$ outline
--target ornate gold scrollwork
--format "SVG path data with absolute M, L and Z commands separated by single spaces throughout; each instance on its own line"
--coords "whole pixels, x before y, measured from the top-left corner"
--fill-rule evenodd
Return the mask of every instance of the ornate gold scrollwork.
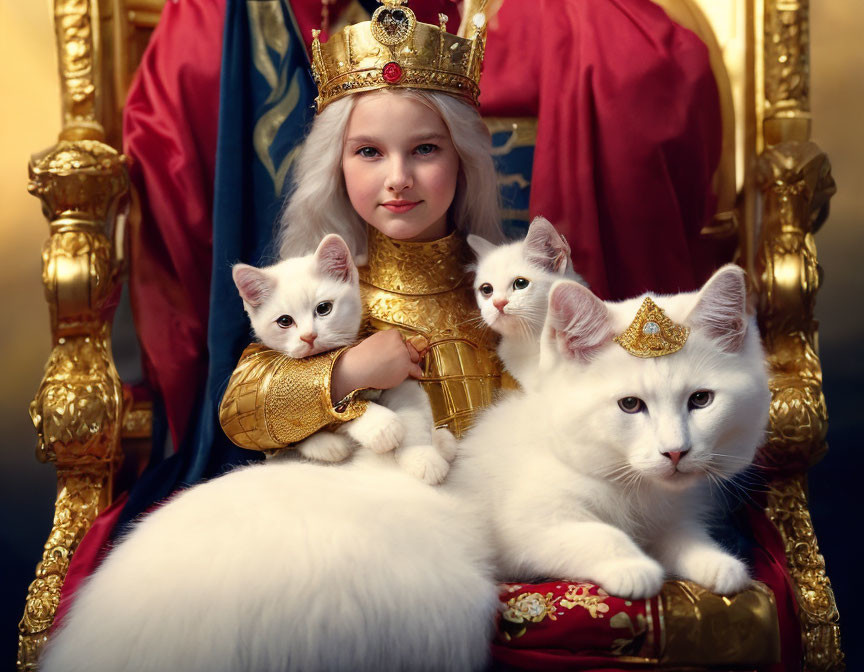
M 768 492 L 767 509 L 770 519 L 779 530 L 785 545 L 789 567 L 797 585 L 805 658 L 805 669 L 809 672 L 832 672 L 845 669 L 844 659 L 840 646 L 839 615 L 830 581 L 826 575 L 824 559 L 819 550 L 807 504 L 805 475 L 801 475 L 773 483 Z
M 43 250 L 43 281 L 50 310 L 54 346 L 30 412 L 38 437 L 37 458 L 55 462 L 58 473 L 58 493 L 53 526 L 28 594 L 23 617 L 19 625 L 18 670 L 33 670 L 54 618 L 69 563 L 79 543 L 98 513 L 111 501 L 113 477 L 122 458 L 120 440 L 124 411 L 132 402 L 126 398 L 111 355 L 110 322 L 119 268 L 113 241 L 115 223 L 127 200 L 128 182 L 124 156 L 98 140 L 62 140 L 49 151 L 31 159 L 29 191 L 40 198 L 52 233 Z M 79 105 L 87 102 L 88 88 L 81 84 Z M 87 68 L 76 60 L 73 65 L 86 74 Z M 86 128 L 99 129 L 94 121 Z M 73 9 L 81 3 L 68 3 Z
M 767 146 L 790 140 L 807 141 L 810 133 L 809 50 L 809 0 L 765 0 L 764 17 L 764 141 Z
M 786 142 L 767 149 L 760 158 L 756 176 L 763 195 L 764 208 L 761 233 L 755 266 L 759 288 L 759 317 L 772 375 L 772 397 L 769 438 L 760 459 L 786 476 L 774 480 L 768 494 L 766 511 L 783 538 L 790 570 L 797 588 L 805 651 L 805 664 L 808 672 L 825 672 L 845 669 L 840 648 L 838 618 L 835 600 L 819 550 L 807 505 L 804 474 L 807 467 L 824 454 L 827 419 L 817 347 L 817 327 L 812 314 L 821 276 L 812 231 L 835 188 L 827 156 L 811 142 Z

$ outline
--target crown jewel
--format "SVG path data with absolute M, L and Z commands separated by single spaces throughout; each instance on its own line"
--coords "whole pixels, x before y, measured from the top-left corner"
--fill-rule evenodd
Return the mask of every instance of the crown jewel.
M 664 311 L 647 296 L 640 307 L 633 321 L 623 333 L 613 339 L 632 355 L 643 358 L 658 357 L 674 353 L 680 350 L 686 342 L 690 332 L 689 328 L 675 323 L 665 315 Z
M 456 95 L 477 106 L 479 93 L 478 83 L 485 46 L 486 24 L 482 1 L 470 24 L 472 33 L 470 37 L 462 37 L 446 32 L 447 16 L 439 13 L 439 26 L 417 22 L 414 12 L 405 5 L 408 0 L 383 0 L 383 4 L 375 10 L 370 21 L 347 26 L 323 43 L 319 41 L 320 30 L 313 30 L 312 55 L 312 74 L 318 88 L 317 109 L 319 113 L 331 102 L 352 93 L 390 87 L 434 90 Z

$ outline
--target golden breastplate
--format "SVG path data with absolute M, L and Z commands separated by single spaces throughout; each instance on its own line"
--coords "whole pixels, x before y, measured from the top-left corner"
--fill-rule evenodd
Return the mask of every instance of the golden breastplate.
M 370 227 L 368 265 L 359 269 L 369 331 L 398 328 L 407 335 L 420 334 L 430 344 L 422 364 L 424 375 L 421 384 L 429 396 L 436 426 L 447 426 L 457 438 L 470 426 L 477 411 L 489 405 L 501 384 L 501 365 L 494 352 L 496 337 L 481 321 L 465 268 L 472 258 L 462 237 L 455 233 L 437 241 L 413 243 L 392 240 Z

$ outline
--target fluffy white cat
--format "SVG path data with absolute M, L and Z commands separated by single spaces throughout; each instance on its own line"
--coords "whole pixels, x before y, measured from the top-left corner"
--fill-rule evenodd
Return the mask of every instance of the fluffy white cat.
M 498 601 L 483 531 L 462 512 L 462 504 L 437 488 L 430 488 L 387 461 L 354 461 L 336 466 L 294 460 L 277 460 L 242 468 L 178 494 L 135 526 L 80 589 L 60 629 L 51 637 L 39 665 L 40 672 L 343 672 L 482 670 L 486 662 Z
M 715 543 L 706 530 L 710 482 L 729 478 L 748 467 L 765 435 L 770 398 L 764 357 L 755 320 L 747 314 L 745 274 L 731 264 L 719 270 L 698 293 L 653 297 L 669 318 L 692 329 L 684 347 L 671 355 L 637 358 L 611 339 L 625 331 L 634 319 L 643 298 L 606 304 L 576 282 L 559 281 L 552 287 L 543 335 L 537 388 L 513 395 L 484 414 L 460 445 L 460 455 L 447 486 L 473 503 L 478 516 L 485 517 L 493 537 L 500 577 L 521 580 L 537 576 L 592 580 L 614 595 L 637 599 L 657 593 L 666 575 L 688 578 L 718 593 L 729 594 L 745 588 L 750 581 L 746 566 Z
M 408 401 L 393 394 L 396 413 L 379 405 L 384 417 L 398 417 L 406 429 L 403 445 L 384 455 L 360 449 L 351 461 L 337 466 L 303 462 L 295 455 L 234 471 L 180 493 L 141 520 L 81 588 L 61 628 L 52 637 L 40 662 L 41 672 L 316 672 L 480 670 L 485 667 L 498 602 L 485 531 L 462 510 L 462 503 L 449 494 L 420 482 L 399 452 L 429 443 L 432 421 L 425 395 L 416 383 L 404 387 Z M 327 236 L 313 255 L 286 261 L 270 269 L 234 268 L 256 332 L 264 342 L 296 358 L 348 344 L 356 337 L 361 313 L 356 271 L 344 242 L 337 236 Z M 380 433 L 356 431 L 360 418 L 348 434 L 371 448 L 381 450 Z M 414 389 L 422 396 L 422 405 L 410 402 Z
M 323 239 L 314 254 L 285 260 L 264 269 L 238 263 L 232 268 L 233 277 L 256 336 L 263 344 L 292 358 L 302 358 L 350 345 L 356 341 L 362 318 L 362 303 L 357 270 L 346 243 L 339 235 L 331 234 Z M 341 461 L 353 453 L 354 441 L 376 453 L 392 452 L 398 464 L 414 476 L 430 484 L 440 483 L 446 475 L 456 450 L 455 439 L 447 429 L 435 429 L 428 397 L 415 380 L 408 380 L 393 389 L 369 394 L 380 403 L 369 402 L 363 416 L 339 426 L 334 432 L 320 431 L 298 444 L 297 448 L 304 457 L 330 462 Z
M 573 271 L 569 245 L 549 221 L 542 217 L 535 217 L 531 223 L 524 240 L 497 246 L 476 235 L 469 235 L 467 239 L 477 257 L 474 286 L 478 305 L 483 321 L 501 336 L 497 352 L 506 369 L 524 387 L 533 384 L 538 364 L 540 334 L 546 315 L 549 290 L 554 282 L 563 278 L 569 278 L 585 284 L 581 277 Z

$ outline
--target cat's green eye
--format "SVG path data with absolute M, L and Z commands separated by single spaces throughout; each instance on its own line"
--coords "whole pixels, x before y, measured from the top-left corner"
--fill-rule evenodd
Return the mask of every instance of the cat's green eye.
M 488 283 L 483 283 L 478 289 L 481 294 L 485 296 L 489 296 L 493 293 L 493 289 L 492 285 Z
M 315 309 L 317 316 L 326 316 L 332 311 L 333 303 L 332 301 L 326 301 L 318 304 Z
M 645 404 L 640 398 L 629 396 L 618 400 L 619 408 L 626 413 L 631 414 L 638 413 L 645 409 Z
M 280 327 L 284 328 L 288 328 L 294 325 L 294 321 L 292 317 L 288 315 L 283 315 L 277 318 L 276 322 Z
M 529 280 L 523 277 L 517 277 L 514 281 L 513 286 L 514 290 L 521 290 L 527 288 L 531 282 Z
M 694 393 L 688 398 L 688 407 L 690 410 L 704 408 L 711 404 L 714 398 L 714 393 L 707 390 L 702 390 Z

